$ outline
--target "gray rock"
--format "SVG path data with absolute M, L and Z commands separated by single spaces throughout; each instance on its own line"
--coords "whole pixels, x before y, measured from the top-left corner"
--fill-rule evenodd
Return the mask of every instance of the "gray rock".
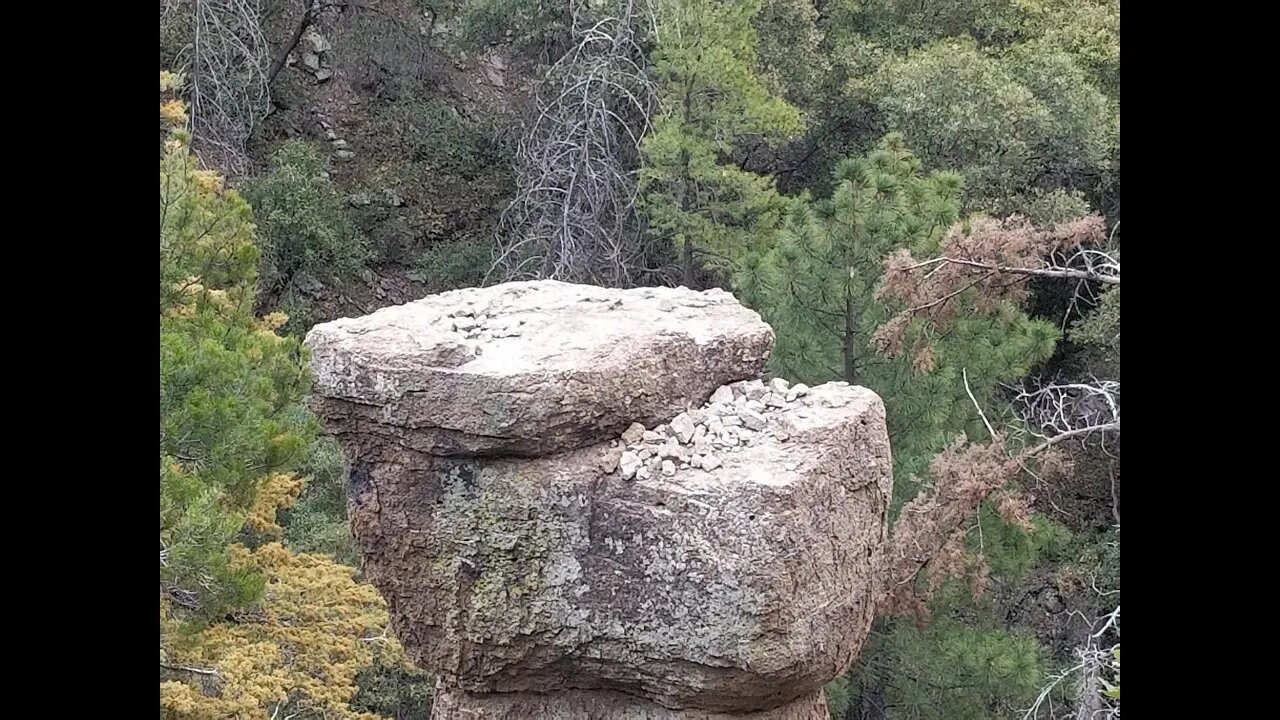
M 812 418 L 795 421 L 795 435 L 786 447 L 763 435 L 738 452 L 701 458 L 702 471 L 681 470 L 668 458 L 656 473 L 638 467 L 634 482 L 602 480 L 601 469 L 618 450 L 607 443 L 538 457 L 444 458 L 406 448 L 392 434 L 363 430 L 358 418 L 326 420 L 354 464 L 348 488 L 351 523 L 370 581 L 390 598 L 396 632 L 415 664 L 438 675 L 443 687 L 488 694 L 627 687 L 630 695 L 672 707 L 711 713 L 743 713 L 777 708 L 818 691 L 856 657 L 874 613 L 871 591 L 882 550 L 892 475 L 882 405 L 873 392 L 846 387 L 844 409 L 816 409 Z
M 680 413 L 670 422 L 670 428 L 680 443 L 685 444 L 689 443 L 692 439 L 695 431 L 695 425 L 693 421 L 687 413 Z
M 634 452 L 628 451 L 623 453 L 619 462 L 619 469 L 624 479 L 630 479 L 634 477 L 636 472 L 642 465 L 642 459 Z
M 721 386 L 715 390 L 711 396 L 710 402 L 725 405 L 732 404 L 734 396 L 732 389 L 727 386 Z
M 797 383 L 791 387 L 787 394 L 786 398 L 788 402 L 793 402 L 797 399 L 808 395 L 810 390 L 808 386 L 802 383 Z
M 758 400 L 763 397 L 767 391 L 762 381 L 758 379 L 753 379 L 742 383 L 744 394 L 748 400 Z
M 883 558 L 892 475 L 882 402 L 864 388 L 820 386 L 802 418 L 788 407 L 766 415 L 724 403 L 726 418 L 702 405 L 721 386 L 759 376 L 772 346 L 772 331 L 725 293 L 652 288 L 622 291 L 552 283 L 515 283 L 438 295 L 361 318 L 318 325 L 308 337 L 315 379 L 311 404 L 350 462 L 348 514 L 368 580 L 389 600 L 392 626 L 412 661 L 439 679 L 433 717 L 443 720 L 476 716 L 511 720 L 590 717 L 602 720 L 818 720 L 826 717 L 821 688 L 853 663 L 869 631 Z M 454 328 L 460 322 L 479 339 L 470 346 Z M 667 422 L 675 437 L 643 428 Z M 493 337 L 518 326 L 521 337 Z
M 460 689 L 440 688 L 432 699 L 432 720 L 757 720 L 828 720 L 827 702 L 821 693 L 811 694 L 775 708 L 746 714 L 728 714 L 674 709 L 620 692 L 605 690 L 572 690 L 554 693 L 526 692 L 493 694 L 483 693 L 469 693 Z
M 707 433 L 707 426 L 700 424 L 695 427 L 695 428 L 690 440 L 691 443 L 695 445 L 705 437 Z
M 784 396 L 788 391 L 790 387 L 790 382 L 782 378 L 773 378 L 770 382 L 770 387 L 774 392 Z
M 621 435 L 623 442 L 629 445 L 639 442 L 643 439 L 645 432 L 645 427 L 639 423 L 632 423 Z
M 318 55 L 323 54 L 332 50 L 332 46 L 330 42 L 313 27 L 304 34 L 302 39 L 303 43 L 309 48 L 311 52 Z
M 744 427 L 749 429 L 758 431 L 763 429 L 767 422 L 765 417 L 760 413 L 748 408 L 744 408 L 739 411 L 737 416 L 741 421 Z
M 336 417 L 358 417 L 369 427 L 395 428 L 410 448 L 430 453 L 468 456 L 494 453 L 533 454 L 580 447 L 616 437 L 633 422 L 654 424 L 675 416 L 691 403 L 700 405 L 718 386 L 759 375 L 772 348 L 773 331 L 727 293 L 665 288 L 619 290 L 549 281 L 533 281 L 447 292 L 357 318 L 319 324 L 308 335 L 319 413 Z M 524 318 L 522 336 L 484 341 L 477 356 L 435 321 L 466 305 L 494 308 L 495 313 Z M 664 297 L 681 310 L 678 314 L 661 312 L 656 305 Z
M 681 446 L 676 438 L 668 438 L 667 442 L 660 447 L 657 454 L 659 458 L 673 458 L 680 461 L 688 460 L 689 454 L 688 450 Z

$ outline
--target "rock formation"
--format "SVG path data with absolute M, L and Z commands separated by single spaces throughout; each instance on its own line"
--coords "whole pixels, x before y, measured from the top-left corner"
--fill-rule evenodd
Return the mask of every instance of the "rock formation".
M 826 718 L 821 687 L 853 663 L 869 630 L 885 540 L 892 471 L 881 400 L 866 389 L 835 382 L 813 388 L 760 378 L 774 339 L 770 328 L 725 292 L 656 288 L 621 291 L 542 280 L 445 293 L 367 316 L 318 325 L 308 337 L 315 377 L 314 409 L 341 444 L 351 467 L 347 490 L 351 523 L 370 579 L 388 600 L 395 632 L 415 662 L 440 678 L 432 717 L 789 720 Z

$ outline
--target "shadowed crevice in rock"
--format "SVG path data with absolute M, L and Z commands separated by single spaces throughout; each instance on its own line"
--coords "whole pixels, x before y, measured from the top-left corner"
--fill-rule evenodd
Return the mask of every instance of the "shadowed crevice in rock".
M 765 720 L 822 717 L 821 687 L 853 663 L 869 630 L 884 544 L 892 470 L 881 400 L 868 390 L 836 382 L 814 388 L 758 380 L 774 341 L 769 326 L 727 294 L 679 289 L 610 290 L 544 281 L 446 293 L 361 318 L 317 326 L 308 339 L 316 372 L 315 409 L 353 463 L 348 512 L 369 579 L 389 601 L 395 631 L 415 663 L 441 678 L 435 718 L 478 717 L 714 718 L 726 713 Z M 439 348 L 474 342 L 471 361 Z

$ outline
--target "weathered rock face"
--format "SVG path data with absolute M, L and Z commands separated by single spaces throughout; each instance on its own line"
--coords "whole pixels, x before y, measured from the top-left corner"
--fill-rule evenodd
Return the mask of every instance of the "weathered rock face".
M 434 717 L 706 719 L 732 713 L 762 720 L 825 718 L 820 687 L 853 663 L 868 631 L 891 491 L 891 469 L 882 402 L 868 390 L 837 383 L 812 388 L 756 380 L 772 346 L 772 331 L 727 294 L 655 289 L 623 292 L 540 281 L 449 293 L 361 318 L 318 326 L 309 337 L 316 374 L 314 405 L 351 462 L 349 513 L 369 577 L 389 601 L 395 631 L 415 661 L 441 678 Z M 500 338 L 469 331 L 481 313 Z
M 773 330 L 724 292 L 655 288 L 620 291 L 543 280 L 450 292 L 357 318 L 317 325 L 309 335 L 317 392 L 327 399 L 319 408 L 333 424 L 394 428 L 401 443 L 433 455 L 542 454 L 608 440 L 635 421 L 653 425 L 674 416 L 692 402 L 699 405 L 716 388 L 731 381 L 758 376 L 773 345 Z
M 433 702 L 433 720 L 530 720 L 595 719 L 622 720 L 828 720 L 829 716 L 825 700 L 820 693 L 776 708 L 743 714 L 730 714 L 690 709 L 675 710 L 617 692 L 592 690 L 574 690 L 545 694 L 519 693 L 491 693 L 477 694 L 443 687 L 438 689 Z

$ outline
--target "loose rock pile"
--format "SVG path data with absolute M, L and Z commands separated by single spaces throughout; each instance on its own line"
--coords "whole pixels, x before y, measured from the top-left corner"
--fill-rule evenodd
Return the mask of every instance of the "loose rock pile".
M 774 339 L 767 325 L 725 293 L 656 288 L 620 291 L 545 281 L 447 293 L 359 318 L 319 325 L 308 337 L 315 377 L 314 408 L 352 465 L 347 485 L 349 515 L 369 579 L 387 599 L 397 635 L 414 662 L 440 678 L 432 718 L 597 718 L 601 720 L 817 720 L 826 716 L 821 687 L 853 663 L 870 629 L 892 477 L 882 403 L 873 392 L 838 382 L 813 387 L 759 379 Z
M 759 434 L 766 433 L 779 442 L 787 442 L 793 430 L 788 413 L 807 416 L 804 399 L 811 390 L 801 382 L 792 387 L 786 379 L 774 378 L 767 387 L 761 380 L 741 381 L 718 388 L 704 407 L 680 413 L 668 423 L 658 425 L 651 430 L 638 423 L 632 424 L 621 438 L 627 449 L 620 457 L 618 472 L 624 479 L 646 479 L 657 473 L 672 478 L 680 470 L 695 469 L 714 471 L 723 465 L 722 456 L 727 453 L 736 453 L 756 442 Z

